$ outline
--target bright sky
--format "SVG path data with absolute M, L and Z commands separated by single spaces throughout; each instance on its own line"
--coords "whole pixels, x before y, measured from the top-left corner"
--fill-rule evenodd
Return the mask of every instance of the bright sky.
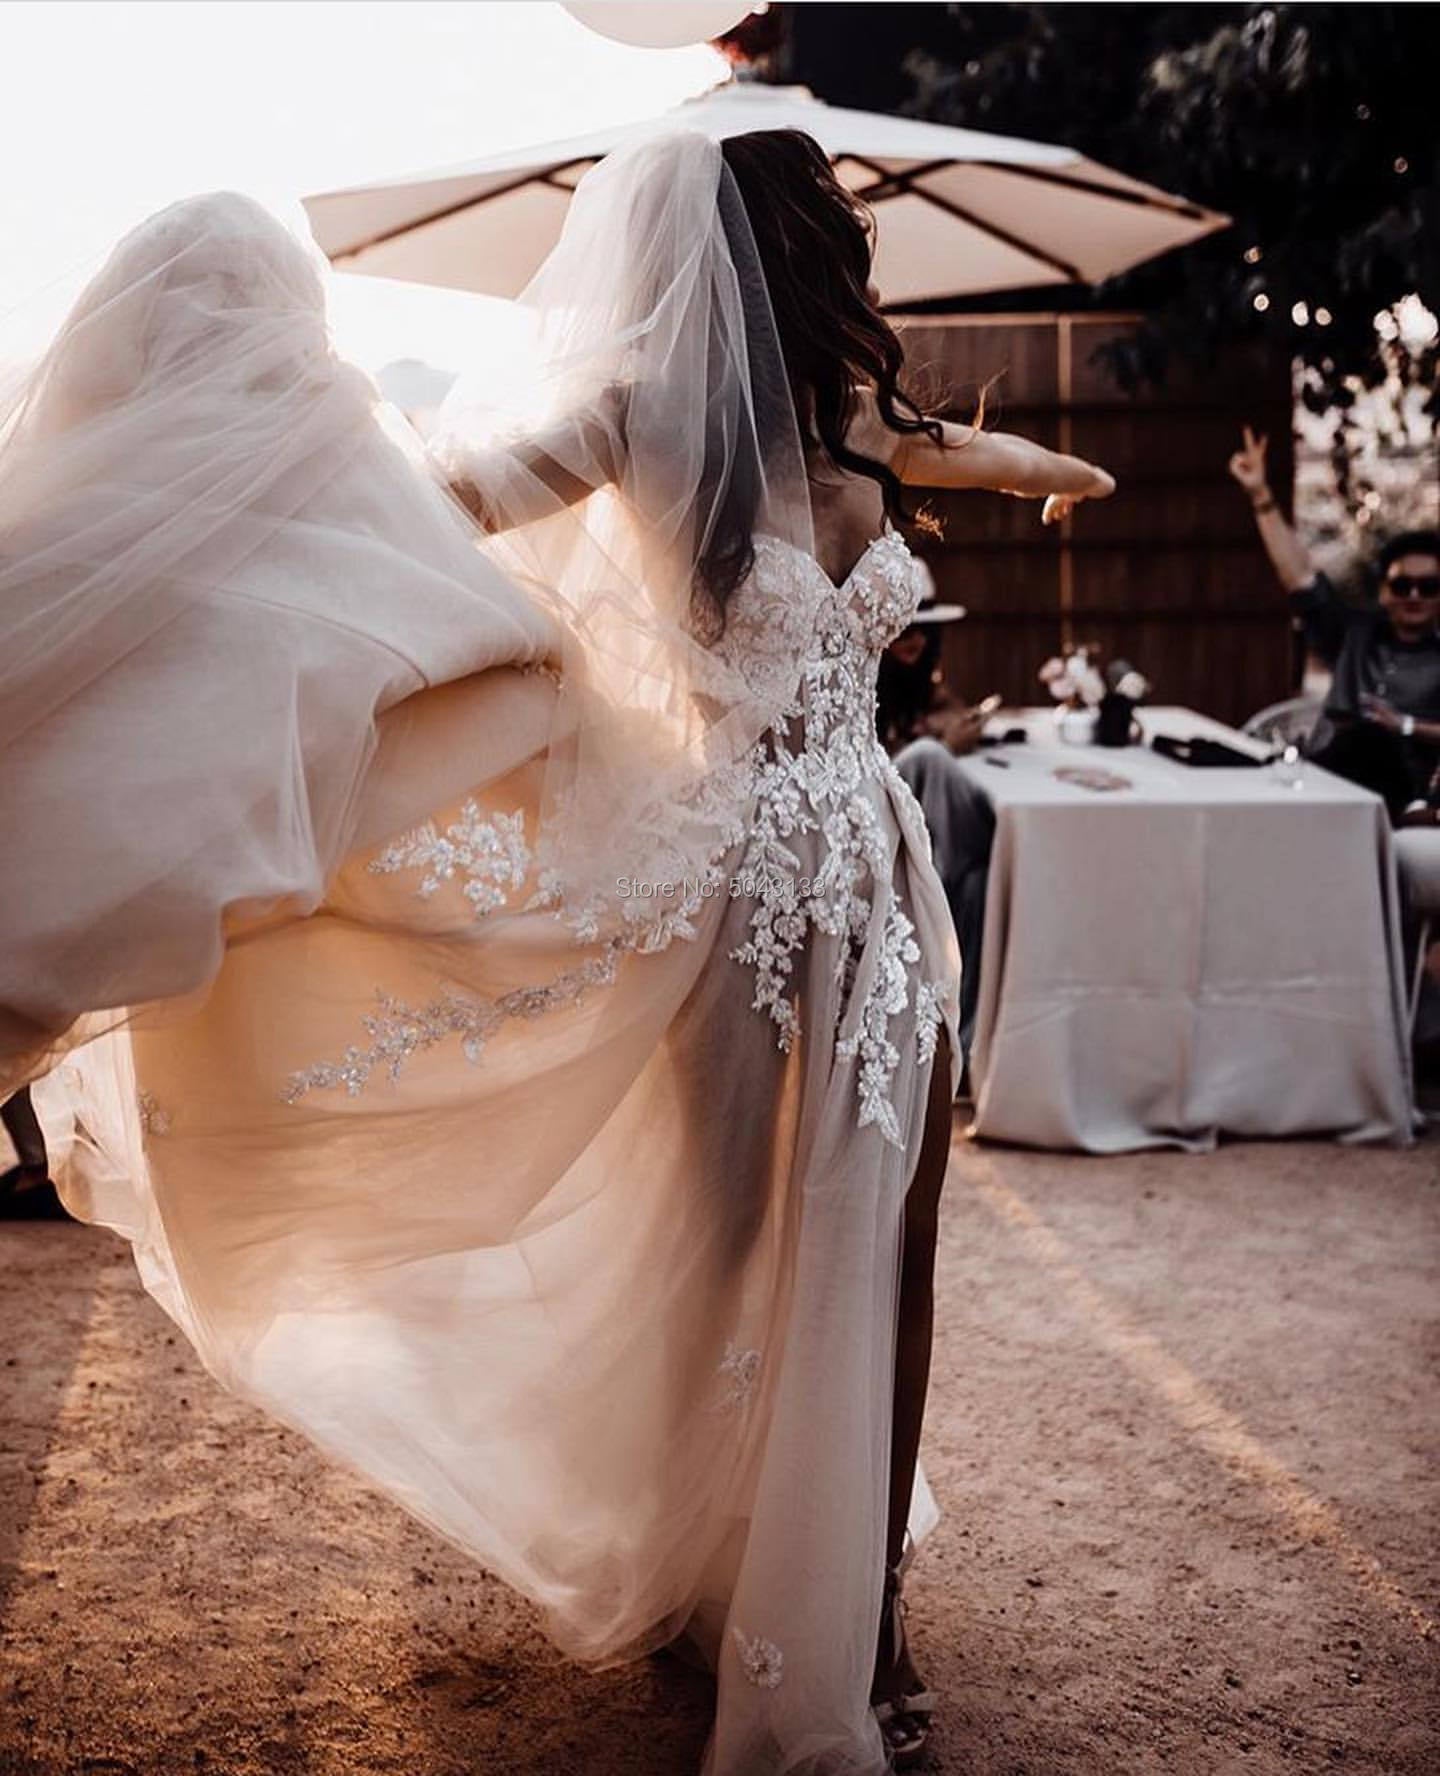
M 0 118 L 0 311 L 32 303 L 38 286 L 70 289 L 75 274 L 136 220 L 180 196 L 221 187 L 243 189 L 281 209 L 303 194 L 445 164 L 655 113 L 713 85 L 725 72 L 723 60 L 705 46 L 663 51 L 628 48 L 591 33 L 549 0 L 0 0 L 0 63 L 6 75 Z M 442 364 L 453 359 L 448 345 L 474 300 L 346 277 L 337 304 L 341 345 L 369 364 L 412 352 Z

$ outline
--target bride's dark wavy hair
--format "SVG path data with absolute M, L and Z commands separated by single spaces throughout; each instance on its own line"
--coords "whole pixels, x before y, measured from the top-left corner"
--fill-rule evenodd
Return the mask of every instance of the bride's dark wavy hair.
M 852 448 L 846 441 L 862 388 L 872 388 L 882 422 L 897 434 L 943 439 L 941 421 L 926 413 L 901 383 L 904 354 L 899 338 L 869 296 L 874 226 L 870 209 L 839 181 L 822 147 L 803 130 L 754 131 L 724 139 L 722 156 L 744 209 L 744 221 L 727 214 L 727 181 L 721 176 L 721 217 L 733 244 L 737 226 L 747 225 L 763 272 L 793 405 L 807 456 L 818 450 L 840 469 L 874 480 L 881 488 L 886 516 L 896 522 L 914 522 L 917 515 L 907 509 L 903 485 L 889 465 Z M 726 602 L 753 565 L 752 537 L 760 489 L 735 480 L 720 494 L 710 535 L 697 566 L 697 594 L 722 624 Z

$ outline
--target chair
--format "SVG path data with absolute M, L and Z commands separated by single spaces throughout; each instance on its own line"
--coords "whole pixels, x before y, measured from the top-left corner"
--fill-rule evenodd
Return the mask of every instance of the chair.
M 1418 1012 L 1427 951 L 1440 916 L 1440 828 L 1402 828 L 1393 835 L 1404 907 L 1419 924 L 1418 947 L 1408 1006 L 1410 1027 L 1413 1033 Z
M 1299 697 L 1276 703 L 1259 710 L 1245 722 L 1241 731 L 1246 735 L 1276 746 L 1303 746 L 1321 712 L 1322 704 L 1317 698 Z

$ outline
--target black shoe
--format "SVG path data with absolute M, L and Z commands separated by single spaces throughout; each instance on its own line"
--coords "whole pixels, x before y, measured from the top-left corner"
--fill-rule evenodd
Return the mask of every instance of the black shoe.
M 0 1220 L 62 1220 L 69 1219 L 53 1183 L 42 1167 L 17 1165 L 0 1175 Z

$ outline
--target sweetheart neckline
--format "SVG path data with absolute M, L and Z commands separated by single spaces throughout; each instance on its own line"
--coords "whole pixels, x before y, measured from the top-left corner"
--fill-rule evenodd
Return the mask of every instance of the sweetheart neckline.
M 813 552 L 802 549 L 796 544 L 770 533 L 764 533 L 765 539 L 779 544 L 813 565 L 830 588 L 838 595 L 843 595 L 880 544 L 886 542 L 898 542 L 908 559 L 915 560 L 913 553 L 901 533 L 892 526 L 888 526 L 875 535 L 860 552 L 843 579 L 837 581 Z

